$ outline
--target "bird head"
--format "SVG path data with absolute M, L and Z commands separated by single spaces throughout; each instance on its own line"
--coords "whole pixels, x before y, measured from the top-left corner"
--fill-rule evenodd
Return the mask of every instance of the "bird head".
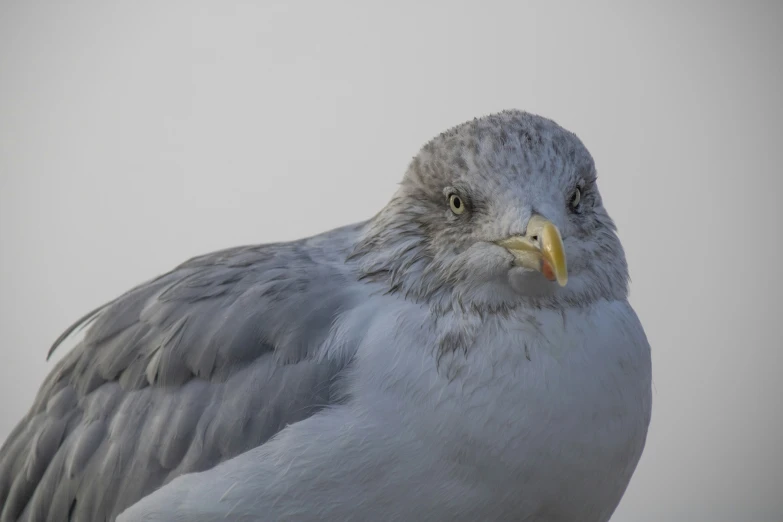
M 550 120 L 520 111 L 505 111 L 459 125 L 429 141 L 413 159 L 399 189 L 387 206 L 369 223 L 357 250 L 362 256 L 360 267 L 366 276 L 386 280 L 392 289 L 418 300 L 443 299 L 477 307 L 503 308 L 524 301 L 536 306 L 553 307 L 586 304 L 600 298 L 621 298 L 627 296 L 627 268 L 624 253 L 613 223 L 605 209 L 596 182 L 596 169 L 591 155 L 576 136 Z

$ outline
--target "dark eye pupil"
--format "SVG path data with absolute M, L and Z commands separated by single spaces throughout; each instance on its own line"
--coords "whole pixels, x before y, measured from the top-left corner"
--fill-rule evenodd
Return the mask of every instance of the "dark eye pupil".
M 461 201 L 458 197 L 454 197 L 453 202 L 455 208 L 460 208 L 462 204 L 461 205 Z

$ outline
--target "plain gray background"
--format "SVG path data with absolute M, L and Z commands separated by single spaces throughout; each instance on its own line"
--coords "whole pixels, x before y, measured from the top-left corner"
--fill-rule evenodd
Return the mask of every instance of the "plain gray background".
M 633 275 L 632 298 L 653 346 L 655 396 L 647 449 L 613 521 L 692 520 L 766 522 L 783 520 L 783 394 L 780 332 L 780 226 L 783 68 L 782 3 L 655 3 L 655 7 L 503 2 L 380 3 L 187 1 L 147 2 L 0 1 L 0 441 L 26 411 L 51 364 L 43 359 L 52 340 L 83 313 L 196 254 L 234 245 L 292 239 L 370 217 L 387 202 L 411 158 L 430 137 L 462 121 L 506 108 L 520 108 L 552 118 L 581 137 L 595 157 L 606 205 L 618 224 Z

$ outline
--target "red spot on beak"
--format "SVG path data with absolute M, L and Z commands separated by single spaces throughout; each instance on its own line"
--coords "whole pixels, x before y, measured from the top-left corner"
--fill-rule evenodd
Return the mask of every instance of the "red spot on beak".
M 552 266 L 546 258 L 542 258 L 542 265 L 541 272 L 548 280 L 552 281 L 556 281 L 556 275 Z

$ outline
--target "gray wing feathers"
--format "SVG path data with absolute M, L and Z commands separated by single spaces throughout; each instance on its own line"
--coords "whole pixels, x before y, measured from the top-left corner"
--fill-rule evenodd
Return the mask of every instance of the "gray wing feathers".
M 204 470 L 265 442 L 286 425 L 307 417 L 336 400 L 333 384 L 343 365 L 313 357 L 340 314 L 356 306 L 358 301 L 344 260 L 358 226 L 352 226 L 299 242 L 233 249 L 193 259 L 165 275 L 140 286 L 82 319 L 92 322 L 82 342 L 61 360 L 45 381 L 31 409 L 0 449 L 0 520 L 112 520 L 128 506 L 180 474 Z

